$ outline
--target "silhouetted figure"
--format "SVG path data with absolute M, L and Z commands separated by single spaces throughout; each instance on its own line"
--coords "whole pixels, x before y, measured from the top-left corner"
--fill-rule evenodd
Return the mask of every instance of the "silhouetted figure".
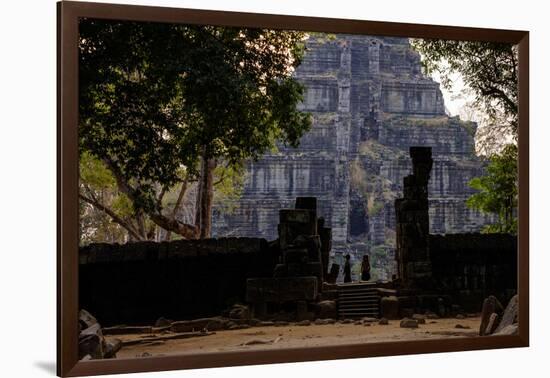
M 361 280 L 364 281 L 369 281 L 371 277 L 370 272 L 371 268 L 369 258 L 369 256 L 364 254 L 361 267 Z
M 346 261 L 345 260 L 344 271 L 344 283 L 352 282 L 351 275 L 351 274 L 350 255 L 348 253 L 345 257 Z

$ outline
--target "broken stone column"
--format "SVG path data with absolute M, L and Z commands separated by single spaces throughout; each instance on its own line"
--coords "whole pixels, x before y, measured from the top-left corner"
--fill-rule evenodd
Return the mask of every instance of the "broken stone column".
M 317 201 L 315 197 L 297 197 L 295 207 L 295 209 L 286 209 L 280 210 L 280 221 L 278 229 L 280 246 L 282 257 L 282 263 L 275 268 L 275 276 L 286 277 L 291 277 L 312 276 L 317 278 L 319 292 L 321 289 L 323 278 L 322 248 L 321 239 L 318 230 L 319 221 L 317 217 Z
M 327 266 L 331 243 L 331 229 L 324 226 L 324 220 L 317 218 L 317 201 L 315 197 L 298 197 L 296 200 L 295 209 L 284 209 L 279 212 L 279 223 L 278 228 L 280 253 L 281 259 L 274 269 L 273 277 L 263 278 L 251 278 L 247 280 L 247 300 L 254 305 L 256 315 L 263 316 L 267 308 L 266 303 L 275 303 L 279 304 L 291 302 L 295 304 L 297 318 L 304 319 L 311 316 L 307 304 L 318 300 L 319 294 L 322 290 L 322 285 L 326 271 L 325 259 Z
M 404 178 L 404 197 L 395 200 L 396 220 L 396 257 L 398 268 L 398 273 L 403 287 L 413 289 L 419 288 L 427 289 L 431 288 L 432 280 L 432 269 L 428 251 L 429 223 L 428 183 L 433 162 L 431 154 L 431 147 L 410 147 L 410 155 L 412 159 L 413 173 Z

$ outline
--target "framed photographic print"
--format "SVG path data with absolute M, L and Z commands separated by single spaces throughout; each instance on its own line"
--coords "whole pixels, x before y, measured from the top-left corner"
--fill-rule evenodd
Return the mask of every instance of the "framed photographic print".
M 528 235 L 528 74 L 529 43 L 527 31 L 518 31 L 73 2 L 58 2 L 58 376 L 72 376 L 135 372 L 529 346 Z

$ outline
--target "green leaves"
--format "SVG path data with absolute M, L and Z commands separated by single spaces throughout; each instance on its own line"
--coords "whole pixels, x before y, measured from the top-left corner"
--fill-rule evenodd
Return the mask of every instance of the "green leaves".
M 95 158 L 88 152 L 84 151 L 80 156 L 79 168 L 80 180 L 97 189 L 110 189 L 115 187 L 116 182 L 112 174 L 102 162 Z
M 502 143 L 506 145 L 500 152 L 491 154 L 486 176 L 473 178 L 468 184 L 479 192 L 467 199 L 467 206 L 486 213 L 497 214 L 498 220 L 496 224 L 485 227 L 484 232 L 502 232 L 517 233 L 516 211 L 517 203 L 517 147 L 513 144 L 517 139 L 518 129 L 517 49 L 515 45 L 504 43 L 417 39 L 412 42 L 413 47 L 421 53 L 424 68 L 429 73 L 438 71 L 441 75 L 442 84 L 448 88 L 452 85 L 453 73 L 459 73 L 464 83 L 474 96 L 473 108 L 481 110 L 486 116 L 486 126 L 477 130 L 476 143 L 480 151 L 498 151 Z
M 235 167 L 241 165 L 245 159 L 256 159 L 280 142 L 296 146 L 304 132 L 311 126 L 310 116 L 297 110 L 296 105 L 302 100 L 303 88 L 292 76 L 293 69 L 300 63 L 304 48 L 302 32 L 222 27 L 81 19 L 79 26 L 80 35 L 79 48 L 79 138 L 81 157 L 95 156 L 111 174 L 109 185 L 114 185 L 129 198 L 135 210 L 157 215 L 162 213 L 161 195 L 181 181 L 181 169 L 186 170 L 191 178 L 198 176 L 199 158 L 217 159 Z M 108 175 L 100 170 L 97 177 L 83 177 L 84 180 L 107 180 Z
M 502 121 L 506 123 L 506 130 L 513 138 L 517 138 L 518 91 L 517 86 L 518 79 L 517 68 L 518 64 L 516 46 L 508 43 L 482 42 L 430 39 L 416 39 L 412 41 L 412 45 L 422 56 L 422 63 L 427 73 L 440 72 L 443 86 L 451 88 L 454 78 L 453 73 L 459 73 L 465 84 L 472 92 L 474 96 L 473 106 L 487 114 L 490 123 L 497 125 L 498 132 L 502 132 L 503 128 Z
M 500 154 L 495 154 L 490 157 L 490 162 L 487 168 L 487 175 L 475 178 L 469 182 L 469 186 L 479 191 L 468 199 L 466 203 L 468 207 L 487 213 L 497 214 L 498 222 L 485 228 L 485 232 L 498 232 L 517 233 L 517 216 L 516 212 L 517 204 L 517 146 L 511 144 L 506 146 Z

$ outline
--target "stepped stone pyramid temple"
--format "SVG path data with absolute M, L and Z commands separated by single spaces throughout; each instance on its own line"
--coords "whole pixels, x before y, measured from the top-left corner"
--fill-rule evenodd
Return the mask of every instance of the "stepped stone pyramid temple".
M 231 214 L 214 209 L 213 236 L 248 236 L 276 240 L 280 209 L 292 208 L 296 197 L 313 196 L 317 198 L 318 214 L 332 230 L 331 261 L 343 265 L 343 256 L 349 252 L 355 265 L 354 278 L 358 279 L 358 267 L 364 253 L 370 254 L 374 279 L 389 280 L 395 272 L 395 200 L 403 191 L 403 178 L 411 172 L 410 146 L 432 147 L 433 165 L 429 186 L 430 234 L 478 232 L 491 218 L 466 207 L 465 200 L 474 192 L 466 185 L 470 179 L 483 173 L 484 163 L 476 157 L 474 149 L 476 124 L 447 116 L 439 84 L 422 73 L 419 54 L 412 49 L 407 38 L 314 34 L 306 42 L 307 49 L 302 63 L 294 75 L 307 88 L 301 109 L 313 115 L 313 126 L 296 149 L 280 146 L 278 151 L 266 155 L 259 161 L 249 163 L 243 193 Z

